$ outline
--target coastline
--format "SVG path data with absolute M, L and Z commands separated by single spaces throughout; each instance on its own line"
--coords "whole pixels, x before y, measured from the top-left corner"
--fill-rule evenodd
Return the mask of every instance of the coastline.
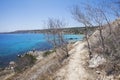
M 61 67 L 58 63 L 60 62 L 58 61 L 58 56 L 57 58 L 56 55 L 54 52 L 48 56 L 44 57 L 43 58 L 43 54 L 47 51 L 38 51 L 34 50 L 36 51 L 29 51 L 26 53 L 25 53 L 22 55 L 21 56 L 22 58 L 25 54 L 29 54 L 35 56 L 36 56 L 37 61 L 35 63 L 33 66 L 33 67 L 30 67 L 36 70 L 37 64 L 38 65 L 46 66 L 44 65 L 47 64 L 45 65 L 49 65 L 49 60 L 50 62 L 51 63 L 51 60 L 56 61 L 58 62 L 53 62 L 56 64 L 50 64 L 52 65 L 50 66 L 55 65 L 59 66 L 58 67 L 58 68 L 55 69 L 57 69 L 60 67 Z M 12 74 L 13 76 L 14 71 L 15 70 L 11 67 L 4 69 L 6 70 L 11 73 L 9 74 L 6 75 L 11 75 Z M 70 51 L 73 47 L 73 43 L 69 44 L 69 49 Z M 61 54 L 61 57 L 59 58 L 65 57 L 65 56 Z M 51 51 L 53 50 L 48 50 Z M 36 67 L 34 68 L 35 65 Z M 11 62 L 13 62 L 12 60 Z M 41 66 L 37 66 L 39 67 Z M 30 69 L 29 67 L 28 69 Z M 27 69 L 27 71 L 28 71 L 28 70 Z M 4 71 L 3 70 L 3 72 L 4 72 Z M 25 72 L 26 72 L 26 71 L 25 70 Z M 23 73 L 24 73 L 24 72 L 23 71 Z M 1 78 L 0 77 L 0 79 L 1 79 Z M 43 63 L 44 63 L 44 64 L 43 64 Z
M 8 65 L 10 61 L 14 61 L 17 57 L 15 57 L 22 54 L 23 56 L 25 52 L 26 53 L 33 50 L 35 47 L 35 51 L 45 51 L 49 49 L 51 49 L 51 45 L 48 44 L 50 43 L 46 43 L 45 40 L 45 39 L 43 34 L 36 34 L 38 35 L 34 34 L 17 34 L 19 35 L 15 34 L 9 35 L 3 34 L 5 35 L 0 35 L 0 37 L 2 37 L 0 40 L 1 40 L 0 45 L 1 45 L 0 52 L 0 57 L 1 55 L 0 60 L 1 62 L 0 63 L 1 67 L 9 66 Z M 71 34 L 73 35 L 69 34 L 65 34 L 66 40 L 68 40 L 72 41 L 71 43 L 73 42 L 74 44 L 74 41 L 71 40 L 74 40 L 76 41 L 80 39 L 81 40 L 83 36 L 82 34 L 82 36 L 74 34 L 75 35 Z
M 41 65 L 42 66 L 46 67 L 45 64 L 46 66 L 47 64 L 47 68 L 45 69 L 49 69 L 50 65 L 52 66 L 56 66 L 54 71 L 58 70 L 61 66 L 62 68 L 63 63 L 64 65 L 66 61 L 62 61 L 66 58 L 66 55 L 64 54 L 60 54 L 61 57 L 60 58 L 56 57 L 56 56 L 55 52 L 52 52 L 54 53 L 49 55 L 49 56 L 44 57 L 43 54 L 48 51 L 52 51 L 51 52 L 54 50 L 51 49 L 47 50 L 49 49 L 43 50 L 44 51 L 38 50 L 33 49 L 31 50 L 26 52 L 16 55 L 17 58 L 22 58 L 27 55 L 31 55 L 35 57 L 36 57 L 37 60 L 36 61 L 34 65 L 31 66 L 33 67 L 30 66 L 27 67 L 29 68 L 26 68 L 25 72 L 30 69 L 32 68 L 33 69 L 37 70 L 36 69 L 37 66 L 36 65 L 39 65 L 38 67 L 41 69 L 40 66 Z M 5 77 L 6 78 L 7 77 L 8 79 L 10 75 L 10 77 L 16 74 L 15 70 L 14 69 L 15 65 L 16 67 L 16 61 L 13 60 L 9 62 L 8 66 L 3 69 L 1 69 L 0 73 L 0 79 L 1 79 L 5 80 L 2 78 L 1 77 Z M 77 38 L 73 37 L 69 37 L 67 38 L 68 42 L 68 46 L 70 51 L 73 47 L 73 44 L 79 41 L 77 40 L 80 38 L 75 37 Z M 60 63 L 58 59 L 61 59 L 61 61 Z M 47 70 L 45 70 L 45 72 L 50 72 Z M 51 61 L 53 61 L 53 64 L 51 64 Z M 8 76 L 3 75 L 3 73 L 7 75 Z M 36 66 L 35 69 L 34 67 L 34 66 Z M 61 52 L 60 50 L 59 53 Z M 81 38 L 80 40 L 82 40 Z M 23 72 L 24 74 L 24 71 Z

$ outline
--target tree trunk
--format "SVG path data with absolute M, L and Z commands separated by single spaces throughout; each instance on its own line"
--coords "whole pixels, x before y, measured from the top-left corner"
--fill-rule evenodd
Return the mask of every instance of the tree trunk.
M 89 56 L 91 60 L 92 57 L 92 53 L 90 45 L 88 38 L 88 29 L 86 25 L 85 27 L 86 31 L 85 32 L 85 37 L 87 42 L 87 46 L 89 51 Z

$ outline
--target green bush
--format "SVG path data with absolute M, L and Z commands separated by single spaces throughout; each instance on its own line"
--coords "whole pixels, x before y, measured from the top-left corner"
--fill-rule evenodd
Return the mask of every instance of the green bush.
M 43 53 L 43 57 L 45 57 L 49 55 L 54 52 L 56 51 L 54 50 L 50 51 L 47 51 Z

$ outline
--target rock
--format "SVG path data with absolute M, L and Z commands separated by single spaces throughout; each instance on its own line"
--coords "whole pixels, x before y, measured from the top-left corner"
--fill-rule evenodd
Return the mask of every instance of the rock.
M 16 65 L 17 64 L 13 61 L 12 60 L 9 64 L 9 68 L 13 70 Z
M 16 63 L 13 61 L 12 61 L 8 64 L 13 65 Z
M 100 65 L 106 62 L 106 59 L 101 55 L 96 54 L 94 55 L 93 56 L 89 62 L 89 67 L 92 68 L 96 68 Z
M 96 71 L 97 75 L 98 74 L 102 73 L 100 71 Z

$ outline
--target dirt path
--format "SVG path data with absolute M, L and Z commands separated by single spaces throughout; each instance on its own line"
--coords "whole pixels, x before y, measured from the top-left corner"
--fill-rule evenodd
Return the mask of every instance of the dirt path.
M 88 73 L 84 67 L 85 61 L 87 57 L 88 59 L 88 53 L 87 49 L 84 48 L 84 45 L 87 43 L 83 42 L 79 42 L 79 44 L 70 52 L 71 54 L 68 64 L 59 71 L 58 74 L 61 78 L 62 79 L 59 78 L 55 80 L 94 80 L 93 77 L 94 76 L 92 76 Z
M 81 59 L 84 58 L 83 53 L 82 55 L 83 51 L 84 50 L 82 50 L 84 46 L 84 43 L 81 43 L 81 44 L 77 46 L 75 50 L 75 54 L 73 54 L 72 58 L 70 60 L 67 71 L 67 75 L 66 80 L 83 80 L 84 77 L 88 75 L 83 75 L 88 73 L 85 72 L 85 70 L 82 65 L 84 64 L 83 60 Z

